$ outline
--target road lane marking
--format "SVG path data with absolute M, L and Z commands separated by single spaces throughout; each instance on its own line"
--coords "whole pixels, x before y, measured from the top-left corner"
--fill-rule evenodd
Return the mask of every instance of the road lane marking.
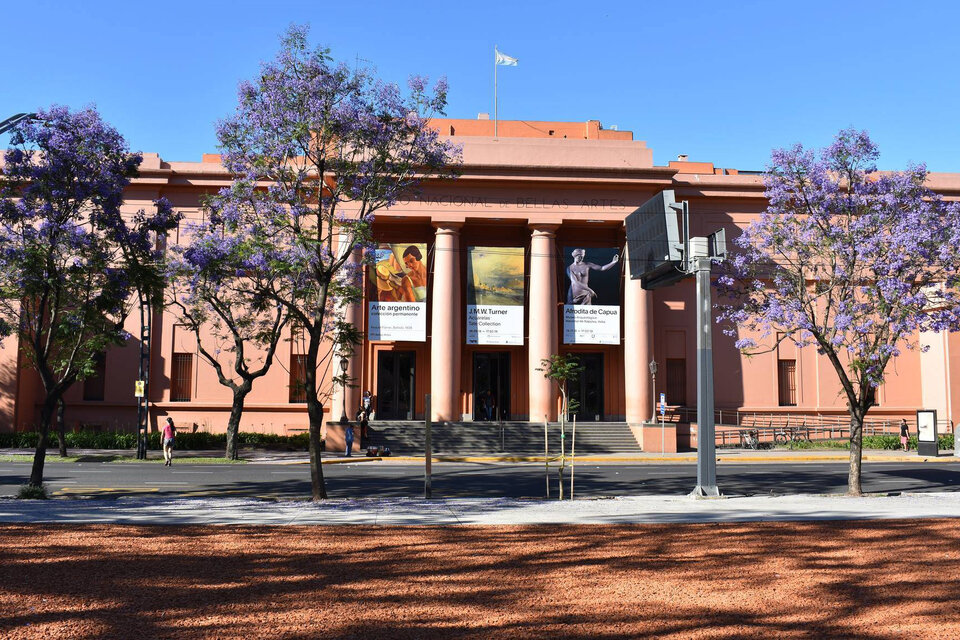
M 54 494 L 79 493 L 105 493 L 128 492 L 141 493 L 154 492 L 158 492 L 158 488 L 130 487 L 115 487 L 111 488 L 93 487 L 66 487 L 62 489 L 54 492 Z

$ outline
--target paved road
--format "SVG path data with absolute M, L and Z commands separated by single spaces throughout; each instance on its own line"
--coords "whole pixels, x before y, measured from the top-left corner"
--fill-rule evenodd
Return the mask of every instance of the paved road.
M 196 464 L 182 461 L 169 468 L 157 464 L 47 463 L 45 480 L 53 494 L 64 496 L 133 495 L 271 497 L 301 498 L 310 494 L 307 465 L 262 464 L 232 465 Z M 816 493 L 842 493 L 846 490 L 847 464 L 839 462 L 803 463 L 723 463 L 717 467 L 719 489 L 726 495 L 790 495 Z M 575 469 L 575 492 L 579 498 L 636 495 L 686 495 L 695 485 L 696 467 L 692 464 L 609 463 L 580 464 Z M 434 463 L 433 496 L 449 498 L 480 497 L 538 498 L 545 495 L 544 466 L 537 463 Z M 415 497 L 423 495 L 423 472 L 421 464 L 390 461 L 371 461 L 323 466 L 330 497 Z M 863 489 L 868 492 L 960 491 L 960 465 L 937 461 L 925 463 L 886 462 L 864 463 Z M 29 463 L 0 463 L 0 496 L 10 496 L 29 478 Z M 555 469 L 551 475 L 551 492 L 555 497 L 557 484 Z

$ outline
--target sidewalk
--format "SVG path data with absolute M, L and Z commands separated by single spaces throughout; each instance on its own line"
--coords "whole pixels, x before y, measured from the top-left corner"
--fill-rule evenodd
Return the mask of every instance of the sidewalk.
M 777 449 L 767 450 L 717 449 L 717 459 L 720 464 L 763 463 L 801 463 L 846 462 L 850 459 L 848 450 L 829 450 L 823 449 L 801 450 Z M 621 454 L 576 456 L 575 463 L 653 463 L 696 464 L 697 452 L 667 453 L 651 453 L 639 452 L 635 454 Z M 914 451 L 904 452 L 896 450 L 866 450 L 863 455 L 863 462 L 946 463 L 960 463 L 960 458 L 954 457 L 952 450 L 943 450 L 939 456 L 920 456 Z M 309 454 L 304 451 L 282 451 L 259 449 L 241 449 L 240 460 L 257 464 L 309 464 Z M 460 455 L 441 453 L 433 455 L 434 462 L 543 462 L 543 456 L 526 456 L 507 453 L 496 455 Z M 422 456 L 369 457 L 359 453 L 349 457 L 333 452 L 322 452 L 322 464 L 335 464 L 374 461 L 412 463 L 424 461 Z M 69 449 L 70 456 L 87 457 L 122 457 L 131 458 L 135 455 L 133 450 L 81 449 Z M 223 450 L 176 450 L 175 459 L 187 459 L 201 457 L 223 457 Z M 34 449 L 0 449 L 0 455 L 34 455 Z M 162 461 L 162 452 L 152 449 L 148 454 L 148 461 Z M 55 451 L 47 450 L 48 462 Z
M 138 525 L 354 525 L 377 526 L 619 524 L 847 520 L 942 518 L 960 518 L 960 493 L 919 493 L 890 496 L 871 496 L 855 498 L 833 495 L 756 496 L 703 499 L 680 496 L 650 496 L 566 501 L 498 499 L 371 499 L 333 500 L 317 503 L 305 501 L 271 501 L 229 498 L 130 498 L 31 501 L 10 499 L 0 500 L 0 523 L 47 523 L 70 524 L 107 523 Z

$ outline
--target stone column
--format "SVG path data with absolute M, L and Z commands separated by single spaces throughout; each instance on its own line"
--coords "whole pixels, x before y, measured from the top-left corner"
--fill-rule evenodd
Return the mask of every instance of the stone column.
M 447 223 L 435 222 L 436 232 L 433 279 L 431 336 L 431 381 L 430 386 L 432 419 L 436 421 L 457 421 L 461 420 L 460 407 L 461 354 L 462 350 L 461 327 L 462 311 L 461 307 L 460 246 L 459 239 L 461 223 Z
M 653 358 L 653 317 L 652 292 L 642 289 L 640 280 L 631 280 L 627 269 L 624 286 L 624 373 L 626 412 L 627 424 L 638 425 L 645 421 L 649 421 L 653 413 L 652 390 L 649 363 Z M 665 376 L 665 362 L 658 362 L 658 377 Z
M 345 405 L 347 418 L 352 421 L 356 416 L 356 411 L 359 406 L 363 383 L 362 376 L 363 344 L 355 346 L 354 354 L 347 358 L 348 366 L 346 372 L 353 386 L 349 386 L 345 389 L 339 385 L 335 386 L 328 420 L 339 420 Z M 362 307 L 364 301 L 337 306 L 338 318 L 353 325 L 359 331 L 363 331 L 363 318 Z M 359 248 L 352 251 L 342 273 L 344 277 L 358 277 L 358 286 L 362 286 L 362 273 L 358 274 L 357 270 L 361 268 L 361 252 Z M 334 375 L 340 375 L 340 358 L 336 353 L 330 367 Z M 349 239 L 341 233 L 338 237 L 338 246 L 342 246 Z M 344 394 L 346 402 L 344 406 Z
M 541 360 L 558 353 L 556 246 L 556 231 L 558 224 L 531 225 L 530 277 L 528 351 L 529 421 L 541 422 L 545 414 L 549 420 L 557 420 L 557 393 L 555 384 L 544 376 L 544 372 L 536 370 L 542 366 Z

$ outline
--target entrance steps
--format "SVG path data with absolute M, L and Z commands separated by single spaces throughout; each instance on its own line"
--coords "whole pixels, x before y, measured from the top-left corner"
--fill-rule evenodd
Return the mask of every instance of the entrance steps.
M 505 455 L 542 456 L 544 452 L 544 429 L 542 423 L 511 421 L 500 423 L 476 422 L 441 422 L 432 424 L 432 448 L 435 455 Z M 641 449 L 630 428 L 623 422 L 578 422 L 576 430 L 575 455 L 637 454 Z M 388 446 L 392 453 L 398 455 L 424 455 L 425 423 L 421 421 L 372 421 L 369 428 L 369 446 Z M 549 423 L 548 429 L 549 455 L 560 455 L 560 423 Z M 565 452 L 569 455 L 572 438 L 572 423 L 567 423 Z

